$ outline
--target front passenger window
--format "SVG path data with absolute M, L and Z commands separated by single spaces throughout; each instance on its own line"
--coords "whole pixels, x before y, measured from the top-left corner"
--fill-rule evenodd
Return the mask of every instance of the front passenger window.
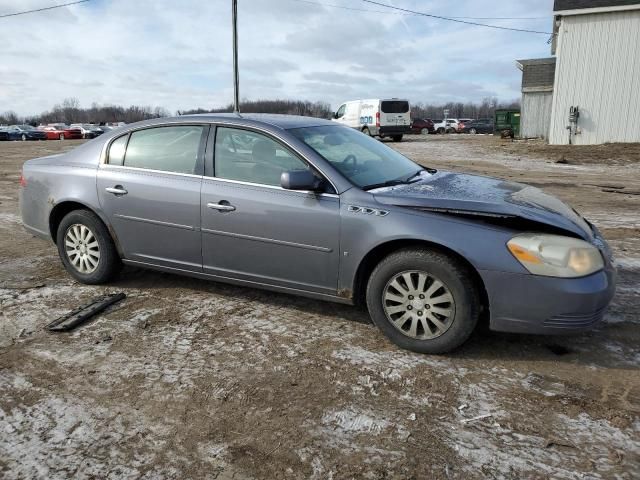
M 309 168 L 307 164 L 294 155 L 277 142 L 264 135 L 254 132 L 238 129 L 218 127 L 216 134 L 215 149 L 215 176 L 219 178 L 275 186 L 281 186 L 281 174 L 286 171 L 299 170 L 305 170 Z

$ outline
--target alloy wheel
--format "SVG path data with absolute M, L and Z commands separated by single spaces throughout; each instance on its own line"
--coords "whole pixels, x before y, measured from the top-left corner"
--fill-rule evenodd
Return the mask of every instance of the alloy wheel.
M 99 264 L 100 258 L 100 250 L 99 243 L 95 235 L 86 225 L 80 224 L 73 224 L 67 230 L 65 236 L 65 252 L 71 264 L 79 272 L 83 274 L 90 274 L 96 270 Z
M 392 277 L 383 290 L 382 297 L 384 311 L 389 322 L 404 335 L 411 338 L 421 340 L 434 339 L 444 334 L 451 326 L 455 317 L 455 301 L 448 287 L 440 280 L 432 274 L 422 271 L 404 271 Z

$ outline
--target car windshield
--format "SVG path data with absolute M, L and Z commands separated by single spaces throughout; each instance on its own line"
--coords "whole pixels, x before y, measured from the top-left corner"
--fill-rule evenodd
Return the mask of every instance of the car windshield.
M 424 169 L 415 163 L 384 144 L 355 130 L 341 126 L 320 126 L 294 129 L 290 130 L 292 134 L 310 147 L 330 163 L 352 183 L 364 189 L 368 189 L 395 183 L 405 183 Z

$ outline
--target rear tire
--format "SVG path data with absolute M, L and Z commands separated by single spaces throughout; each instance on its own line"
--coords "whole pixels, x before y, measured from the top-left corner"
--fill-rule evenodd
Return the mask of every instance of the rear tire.
M 469 131 L 469 133 L 473 135 L 477 134 L 477 130 L 475 128 L 471 128 Z
M 423 128 L 420 133 L 423 135 L 425 135 L 429 134 L 429 130 L 427 128 Z
M 22 134 L 21 139 L 22 141 L 26 141 L 27 139 L 26 135 L 24 134 Z
M 437 129 L 437 133 L 440 134 L 445 134 L 445 129 L 442 127 L 441 127 Z
M 60 134 L 59 136 L 59 140 L 63 141 L 65 139 L 64 134 Z
M 113 240 L 108 230 L 97 215 L 87 210 L 76 210 L 69 213 L 63 218 L 58 227 L 56 239 L 59 254 L 63 264 L 68 273 L 81 283 L 90 284 L 99 284 L 107 282 L 115 276 L 121 267 L 121 262 Z
M 468 268 L 456 259 L 442 253 L 424 249 L 404 249 L 389 255 L 378 264 L 369 278 L 366 294 L 367 307 L 373 321 L 391 341 L 400 347 L 414 352 L 436 354 L 450 352 L 464 343 L 472 333 L 478 321 L 480 309 L 480 298 Z M 411 280 L 410 286 L 404 278 Z
M 392 140 L 395 142 L 401 142 L 403 137 L 403 135 L 394 135 L 393 137 L 392 135 Z

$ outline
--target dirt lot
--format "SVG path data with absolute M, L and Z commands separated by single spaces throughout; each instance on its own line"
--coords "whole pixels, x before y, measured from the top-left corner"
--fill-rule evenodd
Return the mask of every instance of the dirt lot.
M 29 236 L 21 227 L 17 199 L 20 164 L 26 159 L 73 148 L 74 142 L 0 143 L 0 475 L 4 478 L 237 478 L 387 479 L 492 478 L 640 478 L 640 173 L 640 153 L 637 146 L 582 147 L 578 150 L 548 147 L 536 142 L 510 142 L 487 136 L 429 136 L 391 145 L 421 163 L 440 168 L 476 172 L 531 183 L 565 199 L 599 226 L 615 250 L 620 271 L 617 296 L 602 328 L 582 336 L 553 338 L 509 335 L 479 331 L 459 352 L 444 356 L 417 355 L 396 349 L 368 321 L 365 313 L 355 308 L 127 268 L 119 280 L 106 287 L 81 286 L 64 273 L 53 245 Z M 53 335 L 43 331 L 44 324 L 102 292 L 126 291 L 127 300 L 74 333 Z

